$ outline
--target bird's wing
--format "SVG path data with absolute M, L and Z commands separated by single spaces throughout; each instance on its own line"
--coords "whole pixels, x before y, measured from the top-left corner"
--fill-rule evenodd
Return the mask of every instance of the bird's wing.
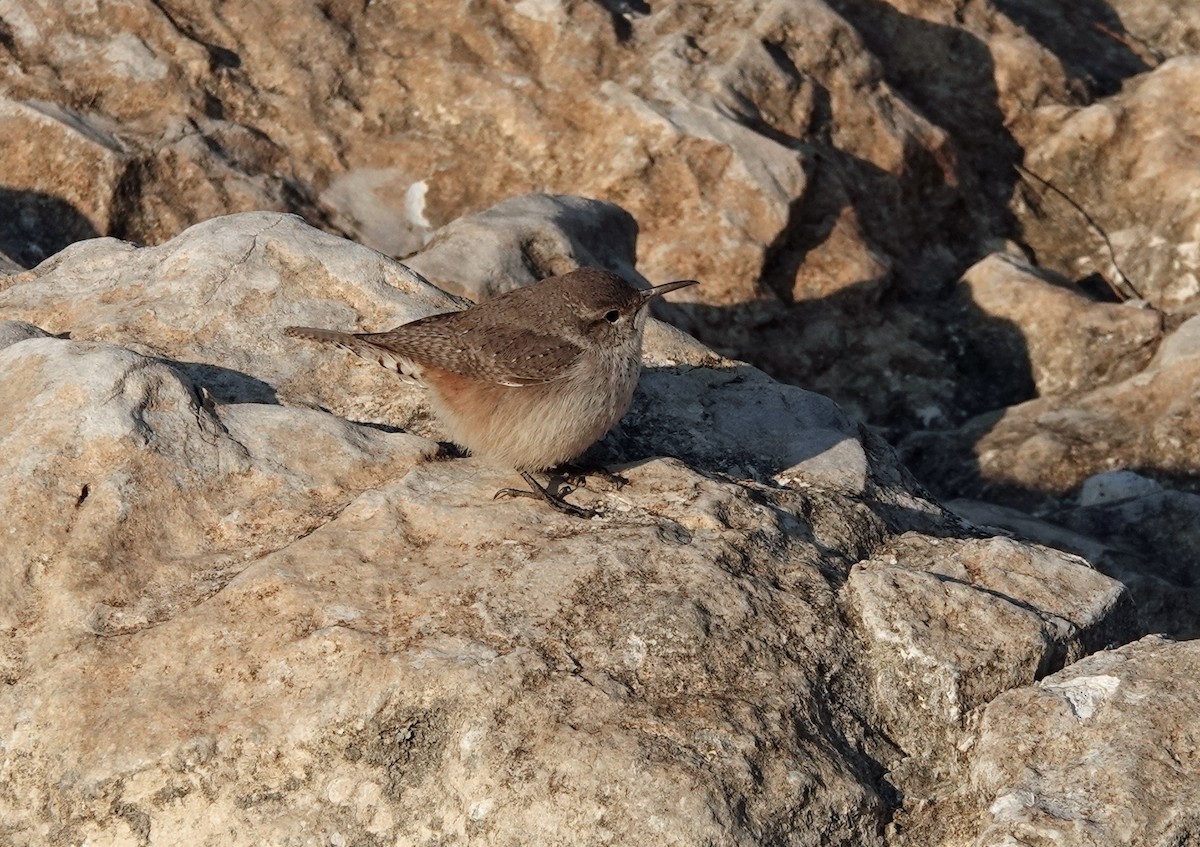
M 482 327 L 467 317 L 467 312 L 434 315 L 381 333 L 347 333 L 307 327 L 287 327 L 285 335 L 333 344 L 395 371 L 405 378 L 420 380 L 423 364 L 474 379 L 512 387 L 528 386 L 554 381 L 565 376 L 582 353 L 582 349 L 569 341 L 533 331 L 492 325 Z
M 451 313 L 444 315 L 435 315 L 383 333 L 365 334 L 354 336 L 376 348 L 385 350 L 421 365 L 425 364 L 470 378 L 507 386 L 517 387 L 547 383 L 564 378 L 583 352 L 579 346 L 565 339 L 524 328 L 517 329 L 493 325 L 481 326 L 471 320 L 462 320 L 467 313 Z

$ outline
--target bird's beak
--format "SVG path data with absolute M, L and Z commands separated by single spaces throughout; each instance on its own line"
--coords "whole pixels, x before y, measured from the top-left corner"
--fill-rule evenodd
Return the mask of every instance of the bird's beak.
M 653 298 L 678 289 L 698 284 L 698 280 L 681 280 L 667 283 L 641 291 L 643 302 L 647 302 Z

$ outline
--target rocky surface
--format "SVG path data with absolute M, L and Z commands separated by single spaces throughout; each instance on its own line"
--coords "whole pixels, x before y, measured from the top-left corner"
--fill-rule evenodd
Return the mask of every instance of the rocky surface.
M 1197 447 L 1198 406 L 1195 400 L 1200 374 L 1196 341 L 1200 336 L 1200 318 L 1192 317 L 1167 334 L 1146 366 L 1132 375 L 1089 390 L 1042 397 L 999 411 L 982 414 L 953 430 L 913 433 L 903 442 L 901 453 L 919 477 L 935 481 L 941 495 L 976 501 L 965 510 L 983 523 L 1079 553 L 1134 588 L 1151 628 L 1183 637 L 1197 633 L 1197 568 L 1200 539 L 1195 481 L 1200 475 L 1200 454 Z M 1057 335 L 1061 339 L 1088 333 L 1088 310 L 1076 310 L 1070 327 Z M 1105 357 L 1114 352 L 1119 335 L 1105 336 Z M 1084 362 L 1087 350 L 1074 341 Z M 1132 321 L 1125 321 L 1123 333 L 1131 332 Z M 1072 369 L 1063 367 L 1060 378 L 1066 379 Z M 1133 362 L 1145 354 L 1136 350 Z M 1142 309 L 1133 314 L 1151 316 Z
M 1191 93 L 1200 81 L 1200 56 L 1178 57 L 1129 83 L 1119 95 L 1080 108 L 1046 111 L 1039 140 L 1026 151 L 1026 164 L 1033 173 L 1059 187 L 1068 187 L 1072 201 L 1097 212 L 1083 239 L 1078 210 L 1063 206 L 1063 198 L 1050 192 L 1030 193 L 1021 211 L 1030 245 L 1045 265 L 1079 278 L 1096 271 L 1161 309 L 1174 310 L 1195 304 L 1200 294 L 1200 206 L 1195 185 L 1195 140 L 1200 131 L 1200 121 Z
M 455 220 L 439 230 L 421 251 L 405 260 L 406 264 L 443 289 L 477 302 L 547 277 L 559 275 L 579 267 L 602 267 L 634 282 L 647 282 L 635 269 L 638 224 L 628 212 L 613 204 L 571 196 L 529 195 L 508 199 L 482 212 Z
M 1200 643 L 1175 643 L 1151 636 L 1121 649 L 1091 656 L 1033 685 L 1002 694 L 981 711 L 966 744 L 960 785 L 936 815 L 926 809 L 896 822 L 896 845 L 955 844 L 988 845 L 1024 844 L 1099 845 L 1193 844 L 1200 829 L 1200 812 L 1193 799 L 1164 786 L 1196 783 L 1200 776 L 1200 727 L 1193 719 L 1177 723 L 1176 714 L 1196 697 L 1200 668 Z
M 1200 317 L 1191 318 L 1170 334 L 1144 369 L 1125 379 L 1067 396 L 1040 397 L 1001 411 L 981 415 L 953 431 L 916 433 L 905 442 L 906 454 L 917 471 L 938 480 L 944 491 L 1029 508 L 1044 506 L 1074 492 L 1088 477 L 1107 470 L 1127 469 L 1161 477 L 1165 481 L 1194 479 L 1200 469 L 1200 448 L 1197 441 L 1200 409 L 1194 401 L 1200 366 Z
M 1017 372 L 1000 399 L 973 355 L 962 309 L 945 308 L 965 270 L 1009 240 L 1072 281 L 1099 271 L 1124 297 L 1136 292 L 1160 309 L 1186 310 L 1195 299 L 1195 169 L 1190 166 L 1197 15 L 1183 0 L 1092 2 L 1052 10 L 1026 0 L 948 5 L 930 0 L 847 2 L 774 0 L 727 6 L 708 3 L 484 2 L 448 6 L 433 28 L 419 7 L 403 4 L 231 0 L 216 8 L 180 0 L 133 0 L 109 15 L 104 4 L 11 5 L 0 18 L 0 119 L 16 142 L 5 153 L 4 229 L 28 266 L 75 239 L 97 233 L 157 244 L 197 221 L 235 210 L 285 209 L 398 257 L 416 253 L 446 224 L 462 239 L 461 218 L 530 191 L 582 195 L 617 204 L 641 226 L 636 266 L 649 279 L 699 278 L 705 284 L 663 315 L 716 348 L 790 382 L 823 391 L 895 437 L 932 426 L 956 426 L 977 413 L 1031 399 L 1035 384 Z M 493 271 L 482 292 L 549 271 L 534 237 L 516 267 Z M 605 252 L 585 240 L 567 255 L 602 260 Z M 1105 357 L 1081 368 L 1107 373 L 1114 365 Z M 629 220 L 611 230 L 620 241 L 629 237 Z
M 1126 495 L 1103 504 L 1082 500 L 1040 519 L 1020 510 L 975 500 L 955 499 L 947 504 L 957 514 L 992 532 L 1010 532 L 1017 536 L 1083 557 L 1104 573 L 1120 580 L 1130 591 L 1143 631 L 1169 634 L 1177 638 L 1194 638 L 1200 635 L 1200 590 L 1197 586 L 1196 561 L 1197 529 L 1200 524 L 1196 495 L 1169 490 L 1144 477 L 1136 477 L 1151 487 L 1147 493 Z M 1085 482 L 1084 491 L 1096 477 Z
M 505 842 L 540 784 L 554 809 L 544 843 L 662 828 L 679 842 L 876 844 L 1167 843 L 1191 824 L 1183 805 L 1121 830 L 1093 809 L 1124 809 L 1120 783 L 1083 779 L 1091 793 L 1067 801 L 999 760 L 1021 717 L 991 705 L 1032 696 L 1031 681 L 1149 631 L 1193 638 L 1198 631 L 1197 278 L 1196 90 L 1200 14 L 1190 0 L 1114 0 L 1052 5 L 1026 0 L 764 0 L 741 4 L 474 0 L 441 8 L 435 25 L 421 4 L 264 0 L 44 3 L 0 2 L 0 404 L 6 535 L 2 616 L 5 721 L 0 839 L 26 843 L 156 843 L 205 819 L 210 843 Z M 656 313 L 712 347 L 653 323 L 642 390 L 629 417 L 592 455 L 628 467 L 633 486 L 572 493 L 610 516 L 584 527 L 488 496 L 513 479 L 468 461 L 447 462 L 421 395 L 376 370 L 278 336 L 290 322 L 376 330 L 581 265 L 605 266 L 637 282 L 701 279 Z M 1141 641 L 1127 667 L 1151 687 L 1188 662 L 1186 648 Z M 1118 762 L 1100 747 L 1118 724 L 1093 723 L 1079 754 L 1156 774 L 1149 728 Z M 1070 751 L 1041 740 L 1037 770 L 1068 780 Z M 590 744 L 597 764 L 557 776 L 562 747 Z M 112 741 L 128 715 L 158 728 L 145 739 Z M 498 515 L 507 534 L 449 537 Z M 44 693 L 62 688 L 88 707 L 71 712 Z M 891 440 L 931 497 L 897 463 L 880 438 Z M 1181 765 L 1171 776 L 1185 798 L 1195 774 Z M 278 714 L 312 716 L 280 736 Z M 974 747 L 984 713 L 992 741 Z
M 606 512 L 584 522 L 528 501 L 493 501 L 512 474 L 441 454 L 420 394 L 367 362 L 283 338 L 278 329 L 292 321 L 378 328 L 457 303 L 381 254 L 312 230 L 294 217 L 262 213 L 211 220 L 154 249 L 103 239 L 78 244 L 0 289 L 2 422 L 0 495 L 8 516 L 0 613 L 4 628 L 0 823 L 8 843 L 153 843 L 169 834 L 196 843 L 609 843 L 652 834 L 662 844 L 883 844 L 896 795 L 936 797 L 972 717 L 995 698 L 1140 630 L 1125 587 L 1069 555 L 1007 539 L 981 537 L 921 496 L 892 453 L 824 398 L 771 380 L 656 323 L 647 337 L 646 374 L 632 413 L 599 449 L 630 481 L 571 495 Z
M 1027 2 L 979 2 L 960 9 L 927 0 L 857 3 L 786 0 L 740 4 L 465 3 L 447 7 L 435 27 L 412 5 L 233 0 L 216 8 L 180 0 L 134 0 L 108 15 L 105 4 L 11 4 L 0 18 L 5 133 L 19 140 L 5 155 L 7 198 L 26 265 L 92 232 L 159 243 L 191 223 L 231 211 L 284 208 L 396 256 L 414 254 L 443 226 L 519 194 L 545 192 L 587 196 L 619 205 L 639 223 L 638 268 L 651 279 L 699 278 L 706 283 L 671 319 L 715 346 L 785 379 L 829 393 L 875 423 L 907 432 L 943 415 L 953 425 L 982 410 L 957 406 L 981 381 L 936 329 L 947 320 L 940 307 L 961 272 L 1005 239 L 1021 241 L 1071 279 L 1096 269 L 1114 277 L 1096 230 L 1056 193 L 1013 167 L 1021 162 L 1085 206 L 1114 238 L 1120 265 L 1159 307 L 1187 303 L 1192 179 L 1186 166 L 1191 110 L 1188 53 L 1197 39 L 1194 13 L 1183 3 L 1088 4 L 1052 12 Z M 1132 168 L 1147 123 L 1163 112 L 1177 118 L 1139 169 Z M 1086 123 L 1121 126 L 1126 113 L 1133 123 L 1104 142 L 1080 132 Z

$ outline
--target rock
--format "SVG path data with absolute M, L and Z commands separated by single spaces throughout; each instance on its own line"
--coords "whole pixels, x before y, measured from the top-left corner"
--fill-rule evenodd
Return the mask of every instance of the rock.
M 33 325 L 22 321 L 0 320 L 0 349 L 31 338 L 37 338 L 50 337 L 48 333 Z
M 1043 127 L 1024 158 L 1027 168 L 1062 191 L 1091 214 L 1111 242 L 1113 254 L 1093 227 L 1058 195 L 1034 179 L 1016 207 L 1028 241 L 1043 265 L 1075 278 L 1098 272 L 1120 286 L 1126 276 L 1138 295 L 1161 309 L 1174 310 L 1196 302 L 1200 294 L 1200 242 L 1195 231 L 1200 224 L 1200 200 L 1189 142 L 1200 130 L 1200 114 L 1191 95 L 1200 81 L 1200 56 L 1175 57 L 1129 84 L 1119 95 L 1076 109 L 1047 108 L 1042 115 Z
M 960 398 L 959 407 L 980 412 L 1012 405 L 1031 398 L 1076 393 L 1133 376 L 1147 365 L 1162 335 L 1162 317 L 1158 312 L 1130 305 L 1094 302 L 1069 287 L 1069 283 L 1008 254 L 993 254 L 970 268 L 962 278 L 963 307 L 967 314 L 954 324 L 966 353 L 959 370 L 973 370 L 984 377 L 966 385 L 976 386 L 982 398 Z
M 1007 690 L 1023 686 L 1111 642 L 1133 625 L 1133 609 L 1124 586 L 1060 552 L 1003 538 L 963 541 L 913 535 L 901 536 L 850 570 L 846 598 L 865 650 L 869 676 L 884 729 L 904 753 L 905 759 L 889 769 L 925 783 L 946 771 L 957 758 L 955 744 L 971 712 Z M 1077 623 L 1084 621 L 1102 623 L 1099 627 Z
M 1042 100 L 1067 97 L 1066 77 L 1048 49 L 991 7 L 958 18 L 941 4 L 870 5 L 799 0 L 744 5 L 716 16 L 704 6 L 676 4 L 629 12 L 599 4 L 491 3 L 477 13 L 448 15 L 433 29 L 417 7 L 372 3 L 359 10 L 317 0 L 225 3 L 220 12 L 134 0 L 119 20 L 86 3 L 6 16 L 4 81 L 13 98 L 57 103 L 117 129 L 129 159 L 120 216 L 94 231 L 156 245 L 203 218 L 252 209 L 286 210 L 396 256 L 411 255 L 438 229 L 528 192 L 581 194 L 626 208 L 641 224 L 638 268 L 651 279 L 701 278 L 698 302 L 661 313 L 716 347 L 790 381 L 830 392 L 878 424 L 908 429 L 933 416 L 955 422 L 953 371 L 944 361 L 929 311 L 985 243 L 1009 233 L 1010 165 L 1020 154 L 1005 125 Z M 52 172 L 36 163 L 15 163 L 51 197 L 65 197 Z M 608 250 L 587 248 L 603 265 Z
M 1033 685 L 1003 693 L 985 708 L 964 752 L 966 763 L 961 786 L 949 796 L 902 817 L 892 843 L 899 845 L 1052 843 L 1062 845 L 1124 844 L 1133 847 L 1187 842 L 1195 836 L 1200 815 L 1195 789 L 1200 783 L 1196 753 L 1200 732 L 1194 718 L 1200 667 L 1200 643 L 1174 643 L 1152 636 L 1116 650 L 1097 653 Z
M 1162 486 L 1157 482 L 1130 471 L 1120 470 L 1100 473 L 1086 479 L 1080 489 L 1078 500 L 1080 506 L 1086 508 L 1154 494 L 1162 490 Z
M 114 134 L 115 127 L 101 119 L 70 111 L 48 102 L 24 102 L 0 97 L 0 132 L 7 140 L 4 153 L 4 185 L 0 192 L 0 249 L 19 264 L 31 267 L 70 243 L 121 228 L 122 204 L 127 201 L 130 157 Z
M 1072 530 L 1098 539 L 1138 561 L 1140 567 L 1131 575 L 1112 574 L 1133 586 L 1151 579 L 1162 582 L 1158 602 L 1151 605 L 1173 611 L 1174 615 L 1157 614 L 1150 631 L 1163 631 L 1178 637 L 1195 637 L 1200 630 L 1200 619 L 1196 612 L 1200 589 L 1200 494 L 1163 488 L 1150 480 L 1141 481 L 1155 486 L 1117 500 L 1086 502 L 1055 515 L 1057 520 Z
M 63 608 L 67 629 L 112 635 L 153 625 L 213 593 L 252 560 L 327 521 L 357 493 L 435 453 L 437 445 L 413 436 L 358 430 L 332 417 L 315 412 L 247 404 L 216 410 L 199 390 L 169 365 L 115 346 L 35 337 L 8 345 L 0 354 L 8 412 L 0 439 L 9 458 L 1 504 L 10 518 L 4 567 L 12 573 L 34 566 L 33 586 L 10 589 L 7 615 L 27 614 L 44 603 Z M 34 650 L 22 660 L 40 665 L 45 657 Z M 313 460 L 296 461 L 312 450 Z
M 80 147 L 69 126 L 38 127 L 3 156 L 7 182 L 38 194 L 8 199 L 60 233 L 20 263 L 31 264 L 70 240 L 98 233 L 158 244 L 199 220 L 243 210 L 283 210 L 398 257 L 423 251 L 432 233 L 531 192 L 580 194 L 627 209 L 640 224 L 637 267 L 651 279 L 700 278 L 704 286 L 661 314 L 722 352 L 750 362 L 781 379 L 823 391 L 890 434 L 957 425 L 998 400 L 991 376 L 966 367 L 947 337 L 945 300 L 964 270 L 1005 240 L 1025 239 L 1041 263 L 1074 277 L 1108 260 L 1091 249 L 1085 268 L 1074 263 L 1088 226 L 1052 192 L 1040 202 L 1054 220 L 1037 218 L 1034 183 L 1014 202 L 1017 162 L 1042 169 L 1118 234 L 1120 260 L 1159 306 L 1183 303 L 1191 259 L 1187 178 L 1166 186 L 1162 208 L 1141 209 L 1157 193 L 1153 165 L 1138 165 L 1136 181 L 1123 177 L 1136 163 L 1167 161 L 1187 147 L 1188 56 L 1159 67 L 1154 53 L 1186 53 L 1195 41 L 1194 12 L 1175 1 L 1047 6 L 1024 0 L 959 8 L 931 0 L 860 3 L 789 0 L 744 4 L 716 15 L 708 4 L 496 3 L 431 22 L 418 6 L 370 3 L 360 8 L 324 0 L 227 0 L 220 9 L 131 0 L 117 17 L 90 3 L 54 4 L 33 14 L 14 9 L 4 16 L 1 75 L 12 108 L 54 110 L 118 143 L 117 160 L 88 172 L 54 166 L 40 150 Z M 619 261 L 584 238 L 574 222 L 547 228 L 539 211 L 525 223 L 541 235 L 512 267 L 497 264 L 473 286 L 502 287 L 561 261 Z M 1138 125 L 1171 125 L 1143 158 L 1141 134 L 1076 150 L 1071 126 L 1128 111 Z M 1047 344 L 1033 364 L 1040 380 L 1056 380 L 1040 363 L 1073 361 L 1064 391 L 1081 379 L 1114 378 Z M 88 142 L 74 159 L 105 159 L 107 146 Z M 1023 373 L 1020 393 L 1006 383 L 1002 402 L 1030 399 Z M 622 256 L 632 231 L 614 220 Z M 433 245 L 421 262 L 441 262 L 445 246 Z M 431 263 L 427 271 L 452 289 L 452 280 Z
M 978 416 L 955 431 L 916 433 L 902 444 L 902 453 L 915 472 L 941 496 L 988 500 L 1027 510 L 1047 509 L 1071 495 L 1088 477 L 1110 470 L 1128 469 L 1163 482 L 1195 475 L 1200 468 L 1197 435 L 1200 423 L 1193 397 L 1200 374 L 1200 349 L 1194 342 L 1200 319 L 1193 317 L 1174 330 L 1141 373 L 1075 396 L 1038 398 L 998 413 Z
M 12 728 L 0 749 L 0 816 L 9 843 L 153 841 L 162 837 L 233 844 L 485 839 L 489 844 L 654 842 L 666 844 L 884 844 L 880 829 L 895 809 L 878 787 L 884 762 L 913 757 L 948 760 L 945 714 L 914 712 L 909 747 L 925 725 L 928 748 L 896 750 L 872 716 L 902 714 L 921 678 L 914 664 L 909 688 L 880 685 L 894 641 L 862 642 L 861 620 L 942 606 L 950 576 L 959 613 L 1012 627 L 1014 669 L 998 683 L 979 675 L 1004 639 L 992 629 L 984 639 L 902 633 L 917 649 L 946 644 L 934 678 L 966 680 L 963 704 L 976 708 L 1006 685 L 1028 682 L 1104 637 L 1130 637 L 1121 588 L 1074 560 L 1012 542 L 983 542 L 921 495 L 890 452 L 824 398 L 771 380 L 656 323 L 646 337 L 646 374 L 632 412 L 598 450 L 624 462 L 625 487 L 572 493 L 607 516 L 583 522 L 530 502 L 491 499 L 514 476 L 468 459 L 441 461 L 431 440 L 378 425 L 435 432 L 419 395 L 369 363 L 280 337 L 284 323 L 380 328 L 458 303 L 400 264 L 275 213 L 254 213 L 209 221 L 160 246 L 140 249 L 107 238 L 77 244 L 30 272 L 5 279 L 0 311 L 71 339 L 8 323 L 0 373 L 0 502 L 9 517 L 0 560 L 0 631 L 3 635 L 0 723 Z M 905 592 L 892 606 L 870 577 L 898 550 L 916 551 Z M 294 404 L 321 402 L 339 414 Z
M 978 501 L 952 500 L 946 506 L 987 533 L 1009 533 L 1016 537 L 1083 557 L 1105 575 L 1117 580 L 1127 587 L 1138 619 L 1138 631 L 1162 633 L 1178 639 L 1195 638 L 1200 628 L 1195 609 L 1200 601 L 1194 571 L 1195 530 L 1194 495 L 1168 491 L 1161 497 L 1125 500 L 1121 508 L 1065 508 L 1040 519 L 1019 510 Z
M 1114 0 L 1109 4 L 1112 8 L 1151 53 L 1150 62 L 1156 62 L 1171 56 L 1200 53 L 1200 9 L 1186 0 L 1163 0 L 1149 4 L 1138 0 Z
M 754 333 L 734 338 L 728 354 L 758 346 L 768 351 L 771 375 L 830 394 L 859 417 L 872 422 L 889 421 L 888 434 L 900 437 L 907 432 L 952 427 L 980 414 L 1043 396 L 1078 393 L 1134 376 L 1147 365 L 1164 335 L 1162 314 L 1143 305 L 1095 302 L 1056 274 L 1040 269 L 1012 253 L 994 253 L 967 269 L 956 290 L 940 306 L 928 306 L 924 314 L 907 307 L 895 306 L 855 310 L 844 304 L 829 302 L 793 306 L 792 320 L 781 320 L 768 310 L 752 319 L 734 309 L 732 323 L 756 324 Z M 691 303 L 664 308 L 664 315 L 686 327 Z
M 340 230 L 354 234 L 357 241 L 391 256 L 406 257 L 418 251 L 433 234 L 433 227 L 424 215 L 424 201 L 428 186 L 425 181 L 415 179 L 402 168 L 357 168 L 335 177 L 319 199 L 333 210 L 332 221 Z
M 8 287 L 0 291 L 0 307 L 6 316 L 27 319 L 54 333 L 69 332 L 74 339 L 119 342 L 147 356 L 168 358 L 221 402 L 276 402 L 278 394 L 347 402 L 341 413 L 355 420 L 398 423 L 383 412 L 407 395 L 383 369 L 350 369 L 338 363 L 337 357 L 308 351 L 304 366 L 297 357 L 296 343 L 282 337 L 282 328 L 290 324 L 386 328 L 432 313 L 458 308 L 461 303 L 432 287 L 418 275 L 371 250 L 313 230 L 295 217 L 270 212 L 214 219 L 193 228 L 163 247 L 139 250 L 115 239 L 98 239 L 74 245 L 28 274 L 8 278 Z M 345 391 L 325 392 L 321 386 L 335 383 L 335 370 Z M 295 285 L 297 293 L 283 298 L 279 290 Z
M 10 275 L 26 269 L 4 253 L 0 253 L 0 276 Z
M 478 214 L 460 218 L 439 229 L 421 251 L 405 259 L 406 264 L 442 288 L 478 303 L 517 287 L 581 267 L 603 267 L 631 281 L 644 281 L 635 269 L 638 224 L 627 212 L 613 204 L 567 196 L 530 195 L 506 200 Z

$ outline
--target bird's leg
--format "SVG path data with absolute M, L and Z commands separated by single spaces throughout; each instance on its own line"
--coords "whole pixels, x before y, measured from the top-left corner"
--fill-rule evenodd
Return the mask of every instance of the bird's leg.
M 542 500 L 558 511 L 574 516 L 587 519 L 601 514 L 595 510 L 585 509 L 571 504 L 539 484 L 529 472 L 521 472 L 521 476 L 532 489 L 528 491 L 521 489 L 505 488 L 496 492 L 494 499 L 502 497 L 521 497 Z

